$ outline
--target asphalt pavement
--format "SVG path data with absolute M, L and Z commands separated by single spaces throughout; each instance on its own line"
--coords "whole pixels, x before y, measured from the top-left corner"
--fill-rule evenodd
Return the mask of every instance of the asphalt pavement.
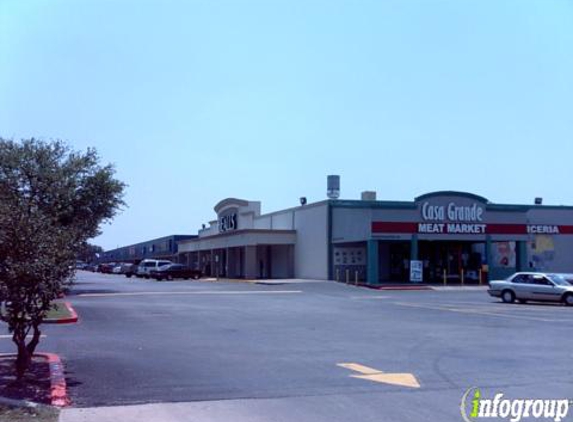
M 330 282 L 294 282 L 270 285 L 229 282 L 191 281 L 158 282 L 82 272 L 69 299 L 81 318 L 77 325 L 46 326 L 40 351 L 59 353 L 64 363 L 73 408 L 64 412 L 61 421 L 244 421 L 459 421 L 461 397 L 470 387 L 480 387 L 485 395 L 503 391 L 506 396 L 528 398 L 573 398 L 572 342 L 573 308 L 546 304 L 508 305 L 490 297 L 482 290 L 402 291 L 378 291 Z M 389 374 L 405 374 L 419 382 L 419 388 L 374 380 Z M 0 338 L 0 352 L 14 352 L 10 340 Z M 361 372 L 349 368 L 368 368 Z

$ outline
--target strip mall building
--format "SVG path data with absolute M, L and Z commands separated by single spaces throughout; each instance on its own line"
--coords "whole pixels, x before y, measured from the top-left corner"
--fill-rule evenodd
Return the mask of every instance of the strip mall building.
M 268 278 L 357 279 L 372 284 L 388 282 L 406 282 L 411 280 L 411 267 L 414 262 L 426 281 L 461 280 L 462 274 L 466 282 L 504 277 L 518 270 L 533 270 L 557 272 L 573 272 L 573 207 L 559 206 L 493 204 L 483 197 L 468 193 L 444 191 L 421 195 L 413 201 L 388 201 L 368 200 L 346 200 L 332 199 L 267 214 L 261 214 L 261 202 L 227 198 L 214 206 L 217 218 L 201 230 L 197 238 L 179 241 L 180 261 L 201 269 L 211 276 L 238 278 Z

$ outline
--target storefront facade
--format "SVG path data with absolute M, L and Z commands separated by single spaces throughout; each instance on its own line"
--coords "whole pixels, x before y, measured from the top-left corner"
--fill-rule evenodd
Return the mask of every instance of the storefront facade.
M 233 198 L 227 198 L 217 204 L 214 208 L 217 218 L 201 229 L 197 238 L 179 243 L 180 261 L 203 271 L 206 275 L 215 277 L 259 279 L 268 278 L 305 278 L 328 279 L 327 266 L 327 206 L 326 202 L 288 209 L 283 211 L 261 215 L 261 203 L 257 201 L 249 201 Z
M 180 260 L 213 276 L 235 278 L 308 278 L 366 282 L 372 284 L 391 282 L 411 282 L 411 262 L 419 266 L 423 282 L 484 282 L 488 279 L 503 277 L 520 270 L 533 270 L 557 272 L 573 272 L 573 207 L 532 205 L 503 205 L 490 203 L 486 198 L 464 192 L 437 192 L 421 196 L 412 201 L 385 201 L 329 200 L 262 215 L 260 202 L 229 198 L 214 206 L 217 218 L 199 232 L 198 238 L 179 242 Z
M 333 243 L 336 256 L 338 247 L 361 248 L 361 253 L 366 255 L 366 278 L 369 283 L 410 281 L 410 265 L 413 260 L 421 263 L 424 282 L 458 281 L 477 282 L 493 278 L 505 277 L 516 271 L 532 271 L 573 272 L 573 207 L 533 205 L 508 205 L 492 204 L 485 198 L 473 194 L 457 192 L 436 192 L 418 197 L 412 202 L 392 202 L 360 203 L 356 201 L 337 202 L 333 207 Z

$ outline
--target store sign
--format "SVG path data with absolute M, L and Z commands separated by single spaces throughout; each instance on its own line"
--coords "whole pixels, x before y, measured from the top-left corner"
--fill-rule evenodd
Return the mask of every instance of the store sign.
M 418 233 L 441 234 L 486 234 L 487 224 L 473 224 L 451 223 L 418 223 Z
M 567 225 L 519 224 L 482 224 L 460 223 L 438 223 L 390 222 L 376 221 L 372 223 L 372 232 L 378 234 L 394 233 L 409 234 L 419 233 L 420 234 L 441 234 L 476 235 L 492 234 L 493 235 L 573 235 L 573 225 Z
M 220 218 L 219 223 L 219 231 L 221 232 L 225 232 L 229 231 L 236 230 L 238 226 L 237 223 L 237 214 L 235 213 L 231 213 L 233 214 L 228 214 Z
M 471 205 L 459 205 L 454 202 L 451 202 L 446 205 L 436 205 L 429 202 L 424 202 L 421 207 L 422 217 L 423 221 L 438 221 L 461 222 L 483 222 L 484 207 L 475 203 Z
M 527 233 L 530 234 L 560 234 L 560 231 L 559 226 L 553 225 L 528 225 L 527 228 Z

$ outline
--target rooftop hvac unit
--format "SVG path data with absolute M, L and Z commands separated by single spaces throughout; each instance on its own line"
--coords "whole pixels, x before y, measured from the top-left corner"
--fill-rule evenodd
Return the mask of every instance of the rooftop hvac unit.
M 376 192 L 374 191 L 365 191 L 361 193 L 361 200 L 364 201 L 376 201 Z

